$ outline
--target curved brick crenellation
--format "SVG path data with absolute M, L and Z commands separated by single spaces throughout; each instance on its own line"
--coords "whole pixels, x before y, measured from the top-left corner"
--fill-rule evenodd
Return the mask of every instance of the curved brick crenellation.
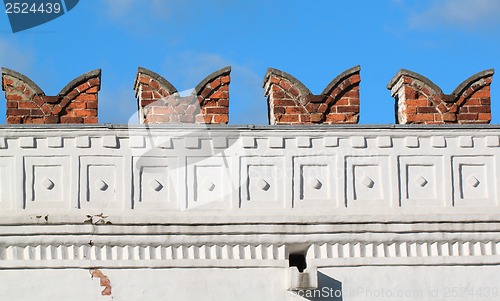
M 490 87 L 494 70 L 491 69 L 480 72 L 472 76 L 463 82 L 450 94 L 444 94 L 440 88 L 427 78 L 417 73 L 402 69 L 396 75 L 390 82 L 387 87 L 392 92 L 392 96 L 396 99 L 396 107 L 397 123 L 402 124 L 446 124 L 450 123 L 465 124 L 475 123 L 482 124 L 490 123 L 491 119 L 491 112 Z
M 332 80 L 321 94 L 317 95 L 313 95 L 307 87 L 297 79 L 291 75 L 277 69 L 269 68 L 264 79 L 263 85 L 268 102 L 269 116 L 270 124 L 356 124 L 359 120 L 359 108 L 360 102 L 359 97 L 360 71 L 360 67 L 357 66 L 347 70 Z
M 463 82 L 450 94 L 446 94 L 429 79 L 415 72 L 401 69 L 387 86 L 396 100 L 396 124 L 486 124 L 491 122 L 491 104 L 490 87 L 495 70 L 491 69 L 477 73 Z M 267 99 L 269 122 L 272 125 L 327 124 L 357 124 L 359 120 L 360 106 L 360 67 L 356 66 L 345 71 L 332 80 L 320 94 L 315 95 L 298 79 L 287 73 L 277 69 L 269 68 L 263 81 L 264 93 Z M 170 82 L 160 75 L 145 68 L 139 67 L 134 83 L 141 124 L 227 124 L 229 120 L 229 91 L 231 67 L 226 67 L 214 72 L 201 81 L 188 96 L 182 96 Z M 70 82 L 55 96 L 47 96 L 40 87 L 23 74 L 6 68 L 2 68 L 2 89 L 6 92 L 7 124 L 54 124 L 61 123 L 94 124 L 98 122 L 98 96 L 101 80 L 101 70 L 99 69 L 81 75 Z
M 76 78 L 65 86 L 57 96 L 46 96 L 44 92 L 32 81 L 27 77 L 18 72 L 6 68 L 2 68 L 2 88 L 5 92 L 7 103 L 7 118 L 6 120 L 8 124 L 52 124 L 63 123 L 86 124 L 96 124 L 98 121 L 98 93 L 100 89 L 101 77 L 101 70 L 99 69 L 86 73 Z
M 185 97 L 181 97 L 175 87 L 163 77 L 145 68 L 139 68 L 134 85 L 134 89 L 137 97 L 141 123 L 148 124 L 185 123 L 214 124 L 224 124 L 229 122 L 229 88 L 231 67 L 225 67 L 211 74 L 201 81 L 195 88 L 191 94 Z

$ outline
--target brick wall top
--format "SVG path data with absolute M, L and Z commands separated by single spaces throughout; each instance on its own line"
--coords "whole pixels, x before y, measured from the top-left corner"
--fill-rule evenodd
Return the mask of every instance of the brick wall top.
M 290 74 L 275 68 L 268 68 L 263 81 L 262 85 L 265 90 L 266 97 L 270 91 L 268 90 L 271 79 L 274 76 L 278 78 L 283 78 L 288 80 L 292 84 L 294 88 L 298 89 L 299 94 L 300 98 L 299 101 L 305 101 L 306 95 L 312 95 L 312 92 L 299 80 Z M 275 83 L 278 84 L 278 82 Z
M 195 88 L 193 92 L 193 94 L 200 95 L 203 91 L 203 89 L 207 87 L 208 84 L 212 83 L 221 77 L 226 76 L 230 76 L 231 70 L 231 66 L 227 66 L 223 68 L 212 73 L 203 79 Z M 216 88 L 215 86 L 212 88 Z
M 96 69 L 91 71 L 90 71 L 79 76 L 74 79 L 70 82 L 60 91 L 58 95 L 63 96 L 78 88 L 80 85 L 84 84 L 89 81 L 95 79 L 101 80 L 101 73 L 102 73 L 101 69 Z M 100 90 L 100 85 L 98 87 Z
M 16 71 L 6 68 L 2 68 L 2 78 L 6 76 L 10 76 L 11 77 L 16 78 L 27 85 L 27 88 L 31 89 L 36 94 L 41 95 L 45 95 L 44 91 L 28 77 Z M 6 86 L 5 88 L 5 83 L 3 81 L 2 88 L 5 92 Z
M 392 96 L 395 97 L 397 105 L 397 123 L 410 123 L 432 124 L 455 123 L 464 124 L 469 123 L 488 123 L 491 121 L 490 94 L 490 87 L 494 70 L 491 69 L 480 72 L 472 76 L 463 82 L 450 94 L 445 94 L 439 87 L 426 77 L 414 72 L 402 69 L 396 75 L 389 83 L 386 87 L 392 92 Z
M 329 124 L 340 123 L 357 123 L 359 118 L 359 97 L 360 67 L 356 66 L 342 73 L 330 82 L 321 94 L 315 95 L 299 80 L 287 73 L 273 68 L 269 68 L 264 78 L 263 85 L 265 91 L 265 95 L 268 99 L 269 117 L 271 124 L 303 124 L 312 123 L 316 124 L 323 123 Z
M 137 91 L 138 86 L 141 84 L 140 81 L 141 75 L 149 76 L 152 80 L 156 80 L 159 84 L 161 88 L 165 89 L 168 93 L 168 95 L 171 95 L 178 92 L 177 90 L 170 82 L 160 75 L 150 70 L 143 67 L 139 67 L 137 73 L 133 88 Z
M 444 94 L 440 87 L 438 86 L 429 79 L 422 75 L 412 71 L 404 69 L 400 69 L 396 75 L 391 80 L 387 86 L 390 91 L 398 82 L 402 77 L 406 77 L 413 78 L 419 80 L 431 88 L 437 94 Z M 450 95 L 458 97 L 470 86 L 474 84 L 480 84 L 481 79 L 485 79 L 494 76 L 494 69 L 488 69 L 477 73 L 473 75 L 461 83 Z
M 98 91 L 100 90 L 101 76 L 101 70 L 99 69 L 88 72 L 76 78 L 69 83 L 55 96 L 47 96 L 42 89 L 26 76 L 18 72 L 6 68 L 2 68 L 2 88 L 5 92 L 7 103 L 7 124 L 44 124 L 67 123 L 97 123 L 98 97 Z
M 151 124 L 154 123 L 160 124 L 165 123 L 191 123 L 214 124 L 227 123 L 229 110 L 229 88 L 231 67 L 226 67 L 214 72 L 202 80 L 194 89 L 190 96 L 181 97 L 176 89 L 171 83 L 161 76 L 156 73 L 144 68 L 139 68 L 134 84 L 134 87 L 138 101 L 140 119 L 141 123 Z
M 488 124 L 491 120 L 491 102 L 490 87 L 495 70 L 490 69 L 477 73 L 461 83 L 451 94 L 445 94 L 440 87 L 424 76 L 412 71 L 401 69 L 387 85 L 396 101 L 396 124 Z M 343 72 L 334 78 L 320 94 L 314 94 L 299 80 L 286 72 L 273 68 L 267 70 L 263 82 L 264 94 L 267 98 L 269 124 L 275 125 L 324 124 L 358 124 L 360 109 L 360 66 L 356 66 Z M 173 123 L 192 124 L 226 124 L 229 120 L 229 91 L 231 67 L 228 66 L 212 73 L 203 79 L 193 90 L 190 95 L 181 97 L 175 86 L 162 76 L 143 67 L 139 67 L 133 86 L 138 103 L 140 122 L 146 124 L 168 124 Z M 56 96 L 47 96 L 41 88 L 25 75 L 7 68 L 2 68 L 2 88 L 5 92 L 7 111 L 7 124 L 97 123 L 98 97 L 101 81 L 101 70 L 97 69 L 84 74 L 71 81 Z

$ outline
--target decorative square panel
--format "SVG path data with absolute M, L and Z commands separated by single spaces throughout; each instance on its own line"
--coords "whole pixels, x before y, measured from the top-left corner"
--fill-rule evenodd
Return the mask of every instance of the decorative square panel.
M 68 208 L 71 206 L 70 189 L 70 181 L 71 177 L 69 157 L 24 157 L 26 174 L 24 187 L 25 189 L 25 209 Z
M 241 195 L 240 207 L 245 208 L 286 208 L 287 204 L 284 191 L 285 190 L 284 171 L 284 161 L 283 157 L 241 157 L 240 179 L 241 187 L 240 191 Z
M 181 187 L 178 183 L 178 179 L 176 166 L 177 158 L 155 157 L 135 157 L 133 160 L 133 178 L 134 188 L 133 190 L 134 208 L 165 209 L 171 209 L 178 208 L 180 204 L 177 200 L 183 200 L 175 193 L 181 191 Z
M 116 157 L 104 157 L 90 156 L 88 157 L 80 157 L 80 208 L 106 209 L 108 208 L 115 209 L 124 209 L 123 194 L 123 159 Z
M 12 203 L 13 197 L 14 187 L 12 179 L 14 178 L 13 163 L 14 157 L 0 157 L 0 209 L 12 209 Z
M 231 178 L 231 170 L 228 159 L 224 157 L 189 157 L 186 159 L 187 167 L 187 188 L 188 194 L 187 209 L 232 209 L 231 199 L 234 190 Z
M 336 169 L 336 156 L 310 156 L 306 157 L 293 157 L 293 207 L 303 207 L 307 208 L 329 206 L 327 207 L 338 206 L 335 193 L 337 191 L 334 173 Z
M 449 186 L 444 176 L 443 159 L 439 156 L 399 156 L 400 174 L 400 182 L 401 186 L 400 195 L 401 206 L 426 206 L 446 206 L 445 192 L 444 188 Z
M 346 205 L 349 207 L 353 206 L 368 207 L 373 206 L 378 208 L 383 207 L 389 207 L 393 206 L 391 191 L 391 181 L 392 183 L 389 161 L 388 157 L 384 156 L 375 156 L 371 157 L 347 157 L 346 165 L 347 175 L 347 185 L 346 189 L 347 199 Z
M 485 156 L 481 157 L 477 156 L 478 157 L 453 157 L 454 199 L 454 206 L 493 206 L 497 205 L 496 194 L 496 179 L 494 171 L 494 157 Z

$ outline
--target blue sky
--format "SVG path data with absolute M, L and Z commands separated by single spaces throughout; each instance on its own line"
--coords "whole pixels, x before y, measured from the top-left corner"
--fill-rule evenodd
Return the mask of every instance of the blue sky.
M 427 76 L 448 94 L 467 77 L 488 68 L 500 69 L 500 0 L 416 0 L 288 1 L 172 0 L 81 0 L 75 8 L 60 18 L 32 29 L 12 34 L 6 14 L 0 14 L 0 65 L 20 72 L 28 76 L 44 90 L 47 95 L 55 95 L 71 80 L 82 73 L 102 67 L 102 87 L 99 97 L 99 123 L 127 123 L 136 110 L 136 103 L 132 86 L 138 66 L 143 66 L 162 75 L 180 91 L 193 88 L 208 74 L 227 65 L 232 65 L 232 80 L 230 90 L 230 124 L 267 124 L 266 100 L 263 95 L 262 80 L 268 67 L 278 68 L 297 77 L 314 93 L 320 93 L 333 78 L 346 69 L 361 64 L 361 124 L 394 124 L 394 101 L 385 86 L 401 67 Z M 492 99 L 493 123 L 500 123 L 500 84 L 494 75 L 492 87 Z M 5 122 L 5 105 L 0 107 L 0 123 Z

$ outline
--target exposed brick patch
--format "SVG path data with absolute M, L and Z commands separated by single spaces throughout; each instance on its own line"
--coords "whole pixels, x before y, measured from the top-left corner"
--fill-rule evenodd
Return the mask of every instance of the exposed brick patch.
M 145 68 L 139 68 L 137 74 L 134 85 L 139 108 L 140 122 L 144 124 L 185 123 L 220 124 L 228 123 L 229 119 L 229 93 L 230 77 L 231 67 L 226 67 L 211 74 L 201 81 L 190 95 L 182 98 L 175 87 L 163 77 Z
M 317 95 L 313 95 L 308 88 L 297 79 L 289 74 L 279 70 L 269 68 L 264 79 L 263 85 L 268 102 L 269 118 L 270 124 L 356 124 L 359 120 L 359 99 L 360 67 L 356 66 L 344 72 L 331 81 L 321 94 Z
M 7 124 L 42 124 L 65 123 L 97 123 L 98 111 L 98 91 L 100 90 L 101 76 L 101 70 L 99 69 L 84 74 L 76 78 L 65 86 L 57 96 L 46 96 L 44 92 L 33 82 L 25 76 L 10 69 L 2 68 L 2 88 L 5 92 L 7 103 Z
M 463 82 L 450 94 L 444 94 L 440 88 L 427 78 L 417 73 L 402 69 L 397 74 L 386 87 L 391 90 L 392 94 L 396 101 L 396 113 L 397 123 L 403 124 L 486 124 L 491 122 L 490 87 L 494 70 L 492 69 L 483 71 L 474 75 Z
M 105 288 L 103 290 L 101 293 L 102 296 L 109 296 L 112 294 L 112 290 L 111 283 L 110 279 L 99 270 L 97 269 L 93 269 L 95 270 L 91 270 L 90 272 L 92 279 L 94 278 L 98 278 L 100 281 L 100 286 Z

